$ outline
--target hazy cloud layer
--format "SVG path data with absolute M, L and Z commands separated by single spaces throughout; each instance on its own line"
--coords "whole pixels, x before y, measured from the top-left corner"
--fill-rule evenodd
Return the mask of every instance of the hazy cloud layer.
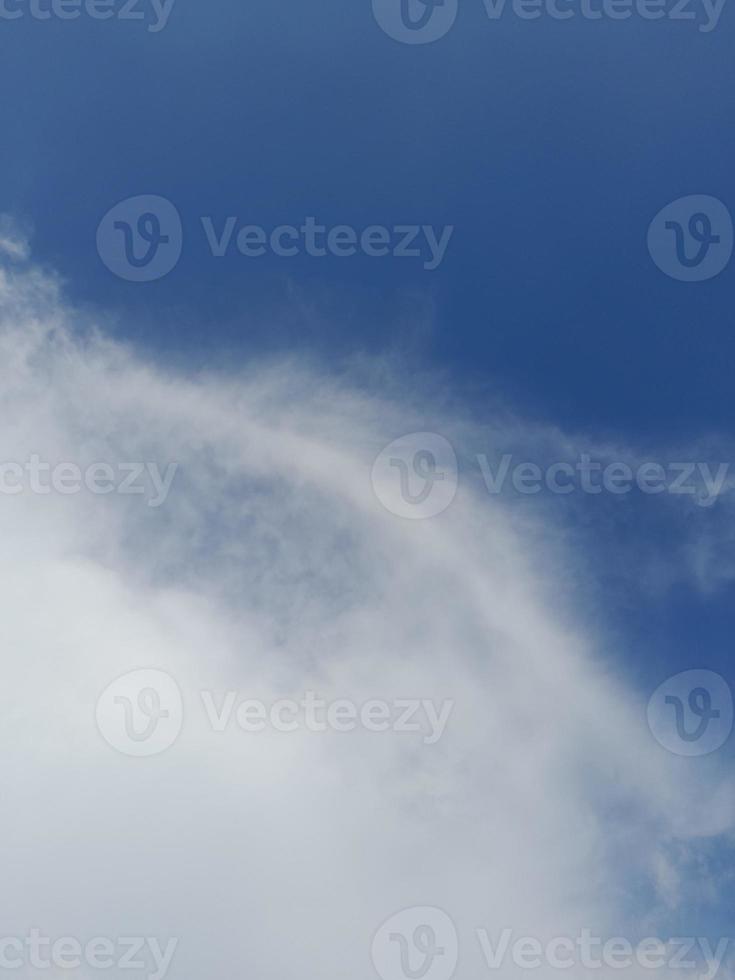
M 457 976 L 474 980 L 486 969 L 471 936 L 476 928 L 546 937 L 576 934 L 581 928 L 642 939 L 641 924 L 666 939 L 668 913 L 702 890 L 695 857 L 708 838 L 733 832 L 733 778 L 714 760 L 680 760 L 662 750 L 646 728 L 646 692 L 632 690 L 574 594 L 581 559 L 543 508 L 520 517 L 505 501 L 464 482 L 452 507 L 435 519 L 413 522 L 394 517 L 374 498 L 371 464 L 384 445 L 408 430 L 439 429 L 469 456 L 500 440 L 541 444 L 551 457 L 565 437 L 508 421 L 471 424 L 385 381 L 371 386 L 287 362 L 225 375 L 186 375 L 143 360 L 68 312 L 54 278 L 28 265 L 10 265 L 0 273 L 0 459 L 24 463 L 32 453 L 53 463 L 144 462 L 179 465 L 165 505 L 150 509 L 142 496 L 26 493 L 1 498 L 4 675 L 1 718 L 4 797 L 0 827 L 5 883 L 0 901 L 4 935 L 23 935 L 34 925 L 51 935 L 180 937 L 171 977 L 192 978 L 226 976 L 368 978 L 372 935 L 388 916 L 406 906 L 437 905 L 453 915 L 464 946 Z M 445 734 L 435 746 L 406 733 L 212 733 L 197 694 L 203 689 L 271 700 L 316 691 L 327 698 L 452 698 L 456 705 Z M 114 677 L 139 667 L 156 667 L 175 676 L 184 697 L 185 725 L 177 742 L 162 756 L 137 760 L 116 753 L 95 730 L 95 701 Z M 710 581 L 709 542 L 681 532 Z

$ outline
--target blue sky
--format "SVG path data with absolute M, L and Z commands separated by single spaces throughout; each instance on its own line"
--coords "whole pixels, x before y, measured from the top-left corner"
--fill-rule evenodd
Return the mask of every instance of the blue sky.
M 727 7 L 715 31 L 701 34 L 693 22 L 489 20 L 481 2 L 463 2 L 454 30 L 435 44 L 411 47 L 397 43 L 378 30 L 368 3 L 216 3 L 203 12 L 200 4 L 179 0 L 164 31 L 150 35 L 140 23 L 10 21 L 4 25 L 2 80 L 13 96 L 0 109 L 6 141 L 17 150 L 0 161 L 6 208 L 30 217 L 35 227 L 34 253 L 67 276 L 75 299 L 118 306 L 143 320 L 155 309 L 158 325 L 140 324 L 141 338 L 166 347 L 189 347 L 206 361 L 225 345 L 247 356 L 264 349 L 317 349 L 328 356 L 406 346 L 428 366 L 439 365 L 482 399 L 483 388 L 500 386 L 532 412 L 570 425 L 587 424 L 643 434 L 692 434 L 729 425 L 733 339 L 730 323 L 731 272 L 696 287 L 662 277 L 644 247 L 648 222 L 667 201 L 695 192 L 732 200 L 732 21 Z M 118 199 L 157 192 L 177 203 L 187 227 L 196 230 L 202 214 L 235 215 L 269 226 L 315 214 L 328 223 L 453 223 L 454 239 L 442 268 L 428 275 L 414 262 L 207 259 L 193 230 L 180 265 L 168 279 L 142 290 L 114 281 L 97 259 L 93 234 L 100 218 Z M 258 328 L 263 310 L 277 323 Z
M 405 371 L 439 370 L 467 410 L 480 416 L 499 395 L 525 416 L 572 430 L 624 438 L 641 446 L 676 445 L 731 431 L 735 336 L 732 329 L 733 268 L 707 283 L 682 283 L 660 274 L 645 248 L 648 223 L 669 200 L 697 192 L 735 201 L 732 134 L 733 22 L 727 7 L 715 31 L 703 34 L 692 21 L 489 20 L 482 3 L 463 2 L 454 29 L 437 43 L 413 47 L 398 43 L 379 30 L 368 3 L 218 3 L 210 8 L 178 0 L 164 30 L 151 34 L 138 22 L 41 22 L 28 18 L 4 24 L 3 83 L 18 96 L 3 101 L 0 116 L 10 151 L 0 161 L 6 210 L 32 222 L 34 257 L 62 274 L 74 302 L 120 312 L 116 332 L 173 359 L 203 366 L 292 351 L 338 364 L 356 354 L 405 356 Z M 426 223 L 456 228 L 442 265 L 429 272 L 416 259 L 211 257 L 199 220 L 207 214 L 219 229 L 229 215 L 269 228 L 313 215 L 326 224 Z M 114 278 L 96 254 L 95 231 L 101 216 L 120 199 L 143 193 L 162 194 L 177 205 L 185 228 L 183 259 L 169 277 L 138 285 Z M 672 602 L 665 595 L 644 611 L 668 637 L 663 647 L 688 660 L 694 637 L 702 638 L 711 664 L 729 663 L 730 594 Z M 615 534 L 653 534 L 657 517 L 626 515 Z
M 735 262 L 706 282 L 686 282 L 663 274 L 646 247 L 649 224 L 667 204 L 690 195 L 710 195 L 735 214 L 735 138 L 733 127 L 735 14 L 728 0 L 714 30 L 702 31 L 703 7 L 691 2 L 696 20 L 520 19 L 510 11 L 492 21 L 481 0 L 460 0 L 455 26 L 432 44 L 405 45 L 385 34 L 367 1 L 176 0 L 164 29 L 154 32 L 136 21 L 0 19 L 0 115 L 5 151 L 0 157 L 0 210 L 30 234 L 33 268 L 63 284 L 56 304 L 66 318 L 98 323 L 155 374 L 150 399 L 137 369 L 104 362 L 100 378 L 131 377 L 112 409 L 99 409 L 122 446 L 147 445 L 122 406 L 126 389 L 139 396 L 155 448 L 172 442 L 189 462 L 217 461 L 228 495 L 187 482 L 187 505 L 154 521 L 165 557 L 146 554 L 140 587 L 177 567 L 177 608 L 195 582 L 234 632 L 230 590 L 270 580 L 270 536 L 256 539 L 257 569 L 241 580 L 227 563 L 245 562 L 212 500 L 217 500 L 240 533 L 279 524 L 271 509 L 282 493 L 257 466 L 230 487 L 241 460 L 208 430 L 210 416 L 228 428 L 212 378 L 294 363 L 294 410 L 283 379 L 243 388 L 242 401 L 259 421 L 271 411 L 284 431 L 315 439 L 321 425 L 343 450 L 351 440 L 318 400 L 321 384 L 352 423 L 355 445 L 408 431 L 438 431 L 452 437 L 465 485 L 482 489 L 477 455 L 513 453 L 518 460 L 574 459 L 584 450 L 606 459 L 732 461 Z M 605 670 L 644 701 L 659 683 L 680 671 L 705 667 L 733 680 L 734 527 L 730 486 L 709 508 L 656 496 L 503 496 L 501 512 L 538 580 L 595 646 Z M 326 226 L 453 226 L 445 256 L 433 271 L 416 258 L 352 256 L 211 256 L 201 218 L 221 228 L 228 217 L 269 229 L 315 217 Z M 184 226 L 182 258 L 165 278 L 139 284 L 115 276 L 98 255 L 97 228 L 114 204 L 137 195 L 160 195 L 174 204 Z M 732 918 L 731 850 L 722 837 L 707 841 L 698 867 L 690 840 L 707 836 L 685 808 L 687 854 L 679 864 L 681 898 L 667 909 L 669 929 L 720 935 Z M 351 525 L 318 513 L 330 535 L 326 556 L 372 595 L 363 555 L 345 558 Z M 702 800 L 735 753 L 732 739 L 713 761 L 686 760 L 671 779 L 702 783 Z M 333 610 L 327 601 L 346 587 L 333 568 L 304 635 L 331 634 Z M 655 887 L 631 867 L 627 895 L 609 915 L 645 911 Z M 631 846 L 631 865 L 656 839 L 660 807 L 678 805 L 666 777 L 646 832 Z M 201 431 L 174 379 L 167 402 L 167 374 L 203 379 Z M 262 602 L 268 622 L 290 606 L 278 580 Z M 233 504 L 238 488 L 254 494 L 266 514 L 244 515 Z M 716 898 L 698 894 L 710 859 L 721 888 Z M 66 428 L 80 446 L 89 437 L 77 405 Z M 83 371 L 69 371 L 94 406 L 99 395 Z M 287 527 L 300 527 L 312 504 L 294 503 Z M 73 398 L 50 372 L 48 400 Z M 41 302 L 17 286 L 24 317 Z M 452 611 L 448 620 L 459 636 L 471 618 Z M 127 575 L 129 557 L 122 536 L 113 549 Z M 306 485 L 314 475 L 305 461 L 293 470 Z M 177 519 L 187 531 L 187 550 L 174 539 Z M 402 554 L 386 531 L 385 556 Z M 601 754 L 618 775 L 625 761 Z M 304 530 L 303 550 L 321 553 Z M 483 511 L 482 526 L 491 537 L 494 520 Z M 456 541 L 473 541 L 459 523 Z M 305 557 L 281 570 L 285 580 Z M 310 565 L 303 579 L 322 581 Z M 109 555 L 98 540 L 89 553 Z

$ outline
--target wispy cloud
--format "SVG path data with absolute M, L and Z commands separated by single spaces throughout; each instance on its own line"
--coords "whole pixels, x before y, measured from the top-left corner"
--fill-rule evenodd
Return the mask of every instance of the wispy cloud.
M 19 261 L 27 261 L 30 257 L 30 237 L 28 229 L 16 220 L 5 214 L 0 214 L 0 253 L 4 253 L 4 258 Z
M 8 495 L 0 508 L 4 645 L 8 654 L 1 725 L 7 805 L 0 816 L 0 839 L 22 857 L 8 866 L 2 909 L 7 933 L 43 921 L 45 931 L 89 937 L 118 928 L 181 937 L 176 975 L 192 979 L 240 970 L 256 976 L 369 977 L 371 936 L 391 913 L 406 906 L 441 905 L 465 932 L 508 925 L 541 938 L 591 927 L 605 934 L 633 933 L 643 914 L 666 930 L 666 915 L 687 887 L 688 864 L 669 846 L 733 831 L 733 779 L 716 759 L 683 760 L 664 752 L 645 727 L 645 696 L 617 676 L 604 641 L 558 583 L 575 574 L 576 558 L 544 525 L 549 513 L 518 519 L 506 502 L 463 484 L 449 510 L 430 521 L 410 522 L 390 515 L 372 493 L 371 464 L 383 446 L 403 432 L 430 424 L 470 454 L 488 430 L 423 405 L 415 391 L 403 400 L 292 362 L 210 376 L 173 372 L 112 341 L 67 307 L 56 283 L 32 268 L 4 271 L 0 287 L 0 455 L 11 461 L 36 453 L 51 461 L 135 460 L 178 463 L 177 479 L 163 506 L 151 511 L 133 495 Z M 310 690 L 360 703 L 372 698 L 452 699 L 456 706 L 443 738 L 435 746 L 399 733 L 229 735 L 214 740 L 196 700 L 198 691 L 234 689 L 266 700 Z M 167 671 L 182 690 L 186 723 L 178 742 L 161 757 L 134 760 L 114 753 L 95 729 L 95 699 L 116 676 L 143 666 Z M 482 960 L 466 955 L 457 976 L 476 979 Z

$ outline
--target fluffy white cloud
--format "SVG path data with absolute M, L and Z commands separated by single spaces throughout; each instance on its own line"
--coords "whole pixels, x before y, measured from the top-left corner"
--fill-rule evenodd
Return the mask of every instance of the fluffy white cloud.
M 476 980 L 485 970 L 473 932 L 478 927 L 548 938 L 589 929 L 633 938 L 643 915 L 666 934 L 665 913 L 688 887 L 677 847 L 733 829 L 733 785 L 712 760 L 679 760 L 656 745 L 645 725 L 645 696 L 628 687 L 568 596 L 577 561 L 532 518 L 516 519 L 503 501 L 462 485 L 452 506 L 436 519 L 414 522 L 394 517 L 374 498 L 371 464 L 384 445 L 403 432 L 427 428 L 422 404 L 287 363 L 222 375 L 186 375 L 146 361 L 97 332 L 66 308 L 55 281 L 32 267 L 9 267 L 0 274 L 0 460 L 70 462 L 83 469 L 99 461 L 177 463 L 176 478 L 163 507 L 150 508 L 141 496 L 26 492 L 0 498 L 3 660 L 0 844 L 3 856 L 2 933 L 22 936 L 34 925 L 53 935 L 180 937 L 172 975 L 188 980 L 239 973 L 267 980 L 298 976 L 369 978 L 372 934 L 389 915 L 405 906 L 440 906 L 456 920 L 463 949 L 457 976 Z M 203 689 L 271 700 L 316 691 L 330 699 L 453 698 L 455 708 L 445 736 L 434 746 L 411 734 L 211 732 L 197 693 Z M 96 698 L 117 675 L 141 667 L 155 667 L 175 676 L 184 697 L 184 727 L 172 749 L 148 760 L 115 753 L 94 726 Z M 486 433 L 446 414 L 431 421 L 458 446 L 482 447 Z

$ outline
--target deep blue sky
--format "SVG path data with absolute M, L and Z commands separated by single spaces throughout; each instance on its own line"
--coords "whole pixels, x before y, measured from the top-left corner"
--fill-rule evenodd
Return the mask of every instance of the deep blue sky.
M 1 122 L 6 150 L 0 161 L 3 207 L 31 218 L 35 225 L 34 255 L 61 270 L 75 299 L 131 310 L 142 339 L 191 351 L 206 361 L 222 350 L 305 348 L 326 353 L 408 347 L 414 357 L 454 372 L 468 390 L 501 387 L 535 416 L 638 433 L 681 435 L 730 426 L 735 345 L 731 313 L 735 265 L 707 284 L 684 284 L 663 276 L 646 254 L 646 226 L 663 204 L 686 193 L 709 193 L 735 207 L 733 15 L 727 6 L 717 29 L 704 35 L 693 22 L 489 20 L 480 0 L 463 0 L 454 30 L 435 44 L 411 47 L 394 42 L 376 27 L 369 2 L 281 0 L 272 2 L 178 0 L 166 30 L 152 35 L 139 22 L 0 21 Z M 314 214 L 327 223 L 450 223 L 457 227 L 446 260 L 433 274 L 411 261 L 209 258 L 198 219 L 208 213 L 220 221 L 230 214 L 268 226 Z M 166 280 L 143 286 L 116 281 L 95 255 L 95 229 L 100 218 L 117 200 L 139 193 L 163 193 L 179 207 L 188 235 L 183 261 Z
M 713 194 L 735 211 L 735 137 L 733 133 L 735 11 L 726 7 L 716 31 L 704 34 L 691 22 L 504 20 L 490 23 L 480 0 L 462 0 L 455 29 L 433 45 L 410 47 L 391 40 L 376 25 L 368 0 L 178 0 L 166 30 L 152 35 L 139 23 L 0 21 L 0 122 L 5 151 L 0 157 L 0 208 L 34 222 L 34 257 L 60 271 L 75 302 L 119 311 L 118 332 L 165 354 L 201 365 L 287 349 L 337 359 L 354 352 L 404 351 L 409 365 L 442 369 L 475 414 L 499 391 L 531 419 L 665 445 L 732 429 L 735 263 L 709 283 L 687 284 L 663 276 L 647 255 L 646 234 L 650 220 L 667 202 L 687 194 Z M 209 257 L 198 220 L 204 214 L 220 223 L 229 215 L 269 227 L 315 215 L 326 224 L 453 224 L 456 230 L 443 266 L 430 273 L 411 260 Z M 731 663 L 732 594 L 640 597 L 618 569 L 609 570 L 607 605 L 633 633 L 632 656 L 646 659 L 650 681 L 697 663 L 723 669 Z M 184 258 L 167 278 L 144 286 L 117 280 L 96 253 L 95 231 L 104 212 L 124 197 L 147 193 L 165 195 L 178 206 L 185 228 Z M 636 520 L 605 526 L 608 537 L 634 537 L 656 522 L 640 512 Z

